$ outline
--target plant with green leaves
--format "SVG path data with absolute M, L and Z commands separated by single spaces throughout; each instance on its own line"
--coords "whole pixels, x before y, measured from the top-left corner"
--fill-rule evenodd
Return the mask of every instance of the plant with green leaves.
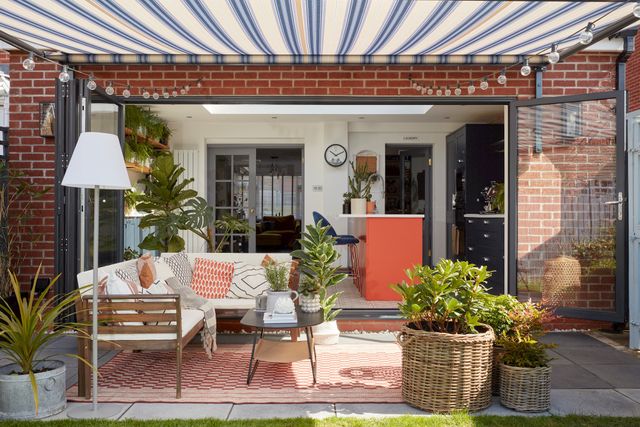
M 501 340 L 501 345 L 505 350 L 500 360 L 505 365 L 523 368 L 534 368 L 547 366 L 550 359 L 545 349 L 554 347 L 551 345 L 542 343 L 530 337 L 524 337 L 519 339 Z
M 478 267 L 471 263 L 464 261 L 454 261 L 442 258 L 433 268 L 428 266 L 416 266 L 405 271 L 409 280 L 392 286 L 402 297 L 399 307 L 400 312 L 409 322 L 408 326 L 413 329 L 456 334 L 477 333 L 476 328 L 481 325 L 480 316 L 483 307 L 482 300 L 487 295 L 486 280 L 492 275 L 485 266 Z
M 371 196 L 371 188 L 374 181 L 370 178 L 375 174 L 369 171 L 366 163 L 362 163 L 357 166 L 353 161 L 349 161 L 352 173 L 349 179 L 349 188 L 350 198 L 361 198 L 370 200 Z
M 504 335 L 511 331 L 514 321 L 509 314 L 521 304 L 516 297 L 509 295 L 497 295 L 487 294 L 480 297 L 481 307 L 479 314 L 479 319 L 481 323 L 491 326 L 495 333 L 496 337 Z
M 146 228 L 155 227 L 154 231 L 146 237 L 139 245 L 140 249 L 155 250 L 166 252 L 178 252 L 183 250 L 185 246 L 184 239 L 177 234 L 181 230 L 189 230 L 206 241 L 209 252 L 213 251 L 213 241 L 209 226 L 213 218 L 213 210 L 202 197 L 199 197 L 197 191 L 186 187 L 193 182 L 193 178 L 187 179 L 180 179 L 185 170 L 182 166 L 174 163 L 173 157 L 169 152 L 155 158 L 150 176 L 140 181 L 146 188 L 145 194 L 139 197 L 136 207 L 138 211 L 148 213 L 140 220 L 140 228 Z
M 223 251 L 229 240 L 232 235 L 241 235 L 250 233 L 253 229 L 245 219 L 239 218 L 229 214 L 225 214 L 214 222 L 216 234 L 221 235 L 219 241 L 215 247 L 214 252 L 218 253 Z M 212 234 L 212 230 L 208 229 L 208 245 L 212 248 L 214 245 L 214 235 Z
M 36 284 L 40 271 L 39 267 L 27 298 L 17 298 L 17 313 L 11 306 L 7 300 L 0 298 L 0 350 L 10 361 L 16 365 L 16 375 L 29 375 L 34 396 L 35 408 L 37 414 L 39 398 L 35 374 L 38 370 L 38 363 L 52 359 L 61 354 L 42 355 L 42 350 L 46 348 L 53 342 L 65 334 L 75 332 L 80 340 L 90 338 L 84 328 L 88 325 L 58 319 L 66 319 L 66 313 L 72 308 L 81 295 L 81 290 L 76 290 L 64 295 L 48 296 L 50 291 L 60 276 L 56 276 L 40 294 L 36 297 Z M 15 295 L 20 295 L 20 285 L 16 276 L 13 272 L 8 272 Z M 75 354 L 64 354 L 73 357 L 90 366 L 89 362 Z
M 288 277 L 289 267 L 284 263 L 279 263 L 273 260 L 271 260 L 265 267 L 265 277 L 270 286 L 271 291 L 278 292 L 283 292 L 289 290 L 288 283 Z
M 348 275 L 339 272 L 336 264 L 340 256 L 335 247 L 336 238 L 329 234 L 330 225 L 323 226 L 322 219 L 315 224 L 306 225 L 306 230 L 299 241 L 301 248 L 292 252 L 292 256 L 300 259 L 300 269 L 303 275 L 298 291 L 305 296 L 320 295 L 320 301 L 325 317 L 325 321 L 334 320 L 341 310 L 333 310 L 341 292 L 329 293 L 329 289 L 343 281 Z

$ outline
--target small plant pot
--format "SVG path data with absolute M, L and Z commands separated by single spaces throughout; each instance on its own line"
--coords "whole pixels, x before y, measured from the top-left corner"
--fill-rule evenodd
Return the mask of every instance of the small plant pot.
M 317 312 L 321 310 L 320 298 L 320 294 L 307 295 L 301 294 L 299 300 L 301 311 L 308 313 L 313 313 Z
M 376 207 L 376 202 L 374 201 L 367 201 L 366 206 L 366 213 L 369 214 L 375 213 Z
M 315 343 L 319 345 L 334 345 L 338 344 L 340 332 L 336 320 L 331 320 L 312 327 Z
M 547 410 L 550 406 L 550 392 L 551 366 L 532 368 L 523 368 L 510 366 L 500 363 L 500 394 L 501 404 L 508 408 L 523 412 L 542 412 Z
M 366 214 L 366 199 L 362 198 L 352 198 L 351 201 L 351 214 L 358 215 L 362 215 Z
M 345 214 L 350 214 L 351 212 L 351 205 L 350 201 L 345 201 L 343 204 L 342 209 L 342 213 Z
M 18 375 L 13 372 L 19 371 L 19 367 L 14 364 L 6 365 L 0 368 L 0 415 L 0 419 L 37 419 L 51 416 L 62 412 L 66 407 L 66 371 L 64 362 L 52 360 L 36 362 L 34 368 L 40 371 L 35 373 L 35 379 L 38 392 L 39 404 L 37 413 L 36 413 L 34 397 L 29 375 Z

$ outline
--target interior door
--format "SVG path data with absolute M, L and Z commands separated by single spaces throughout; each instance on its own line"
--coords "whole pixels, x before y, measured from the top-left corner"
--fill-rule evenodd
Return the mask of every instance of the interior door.
M 254 231 L 256 224 L 256 150 L 249 148 L 225 148 L 209 147 L 208 154 L 208 167 L 207 190 L 209 204 L 214 207 L 214 220 L 228 215 L 247 220 Z M 233 234 L 221 251 L 225 252 L 255 252 L 256 248 L 255 231 L 247 234 Z M 223 237 L 216 228 L 216 247 Z
M 520 297 L 542 300 L 563 315 L 588 319 L 622 322 L 625 318 L 627 265 L 627 197 L 625 135 L 625 100 L 623 91 L 537 99 L 513 103 L 510 116 L 511 131 L 509 204 L 510 226 L 510 291 L 516 290 Z

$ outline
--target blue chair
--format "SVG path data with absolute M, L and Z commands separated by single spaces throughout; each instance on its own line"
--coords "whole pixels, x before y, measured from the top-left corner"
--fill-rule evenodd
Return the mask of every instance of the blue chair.
M 346 245 L 348 248 L 351 266 L 348 270 L 348 274 L 353 277 L 354 284 L 359 291 L 362 292 L 360 277 L 361 277 L 360 272 L 357 246 L 360 242 L 359 239 L 352 235 L 338 235 L 333 227 L 325 217 L 314 210 L 313 215 L 314 222 L 317 223 L 320 221 L 323 227 L 329 226 L 328 234 L 336 238 L 335 246 L 342 246 Z

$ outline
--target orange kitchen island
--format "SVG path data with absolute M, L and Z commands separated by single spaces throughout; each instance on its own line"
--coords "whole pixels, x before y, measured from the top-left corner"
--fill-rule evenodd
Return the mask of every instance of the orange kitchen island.
M 400 282 L 406 279 L 405 270 L 418 264 L 422 265 L 423 255 L 423 227 L 424 215 L 410 214 L 403 215 L 369 214 L 360 215 L 354 214 L 343 214 L 339 217 L 348 219 L 348 233 L 357 237 L 360 241 L 357 248 L 359 261 L 360 285 L 360 292 L 366 300 L 377 301 L 389 301 L 400 300 L 399 295 L 390 288 L 391 284 Z

